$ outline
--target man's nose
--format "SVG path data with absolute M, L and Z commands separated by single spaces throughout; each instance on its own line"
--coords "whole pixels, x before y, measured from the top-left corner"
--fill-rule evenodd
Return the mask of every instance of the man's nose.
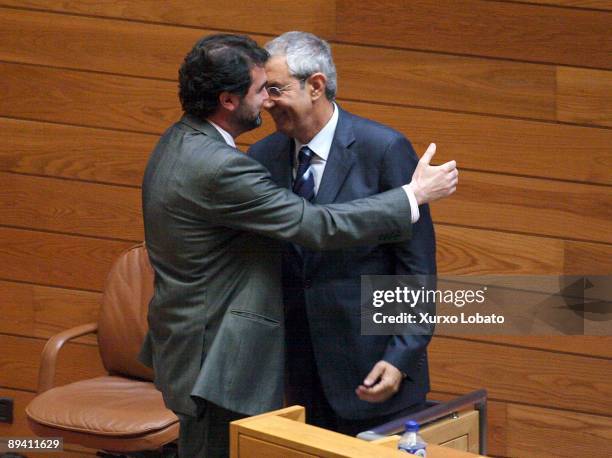
M 264 109 L 268 110 L 274 106 L 274 102 L 272 98 L 268 96 L 267 96 L 262 105 Z

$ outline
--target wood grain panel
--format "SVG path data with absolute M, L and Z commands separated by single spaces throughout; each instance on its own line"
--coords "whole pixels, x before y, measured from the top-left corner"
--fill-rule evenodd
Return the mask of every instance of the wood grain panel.
M 461 338 L 468 340 L 474 340 L 489 343 L 496 343 L 544 350 L 548 350 L 552 352 L 557 352 L 612 359 L 612 336 L 514 336 L 469 336 L 465 335 Z
M 123 21 L 8 9 L 1 8 L 0 15 L 0 60 L 93 70 L 105 72 L 145 76 L 164 76 L 172 80 L 176 80 L 178 67 L 197 39 L 211 32 L 210 31 L 150 24 L 139 24 Z M 95 79 L 91 78 L 93 86 L 90 90 L 95 91 Z
M 440 224 L 434 218 L 437 240 L 437 256 L 438 272 L 442 275 L 475 275 L 498 274 L 518 275 L 527 274 L 561 274 L 563 266 L 563 241 L 522 235 L 451 226 Z
M 0 63 L 0 73 L 4 76 L 0 81 L 0 88 L 4 95 L 0 100 L 0 113 L 5 116 L 98 127 L 103 127 L 161 134 L 171 123 L 180 118 L 181 112 L 176 89 L 176 83 L 110 75 L 94 75 L 84 72 L 60 70 L 35 66 Z
M 561 121 L 607 126 L 612 128 L 612 72 L 564 67 L 557 67 L 557 117 Z
M 545 5 L 582 8 L 588 8 L 606 10 L 612 10 L 612 1 L 608 0 L 512 0 L 524 3 L 541 4 Z
M 333 50 L 338 73 L 339 98 L 426 107 L 554 120 L 555 116 L 555 70 L 553 66 L 454 56 L 402 50 L 335 44 Z
M 432 390 L 453 393 L 463 393 L 485 387 L 492 399 L 533 405 L 537 406 L 587 412 L 604 415 L 608 415 L 612 407 L 612 384 L 610 380 L 610 361 L 601 359 L 536 350 L 502 346 L 437 336 L 432 341 L 429 347 Z
M 612 247 L 607 245 L 583 243 L 483 230 L 449 226 L 438 224 L 436 228 L 438 239 L 438 265 L 440 274 L 558 274 L 562 273 L 579 275 L 588 274 L 604 274 L 612 270 Z M 4 257 L 2 278 L 14 280 L 100 290 L 107 271 L 116 256 L 132 243 L 100 240 L 84 237 L 68 236 L 13 229 L 0 229 L 0 238 L 6 241 L 7 250 Z M 569 249 L 571 258 L 577 253 L 587 260 L 589 253 L 597 253 L 587 270 L 579 263 L 574 270 L 572 262 L 565 259 Z M 103 266 L 98 267 L 103 259 Z
M 555 120 L 555 67 L 550 66 L 385 49 L 337 44 L 334 48 L 340 76 L 340 97 L 352 99 L 404 104 Z M 12 61 L 143 76 L 175 80 L 178 66 L 183 56 L 201 32 L 176 28 L 161 31 L 149 24 L 127 24 L 121 21 L 109 21 L 6 9 L 0 9 L 0 25 L 3 21 L 20 32 L 13 36 L 16 42 L 4 41 L 5 50 L 0 43 L 0 57 Z M 35 42 L 37 46 L 23 46 L 23 40 Z M 174 55 L 173 59 L 159 59 L 161 51 L 165 56 Z M 258 37 L 260 42 L 267 41 L 267 37 Z M 581 122 L 570 117 L 568 121 Z
M 336 44 L 333 49 L 339 73 L 341 98 L 437 107 L 449 109 L 530 117 L 555 120 L 555 68 L 551 66 L 386 49 Z M 50 15 L 28 11 L 0 10 L 0 21 L 19 28 L 19 36 L 14 43 L 0 43 L 0 56 L 12 61 L 143 76 L 175 80 L 182 57 L 198 36 L 209 31 L 198 32 L 166 27 L 163 33 L 151 25 Z M 166 55 L 175 55 L 173 59 L 158 59 L 161 48 Z M 37 46 L 23 46 L 24 41 L 37 43 Z M 261 44 L 270 37 L 257 37 Z M 66 53 L 64 42 L 69 43 L 70 52 Z M 104 46 L 103 53 L 98 48 Z
M 612 272 L 612 246 L 607 244 L 567 241 L 551 238 L 505 233 L 494 231 L 451 226 L 436 223 L 438 271 L 442 274 L 465 275 L 499 274 L 518 275 L 528 274 L 551 275 L 606 275 Z
M 574 275 L 582 275 L 586 274 L 595 275 L 610 275 L 612 272 L 612 254 L 610 245 L 592 244 L 583 244 L 566 241 L 564 249 L 564 272 Z
M 0 423 L 0 436 L 5 437 L 33 437 L 33 433 L 28 427 L 25 409 L 29 402 L 34 398 L 35 394 L 27 391 L 15 390 L 0 388 L 0 397 L 11 397 L 14 401 L 14 422 L 11 424 Z M 54 458 L 90 458 L 96 454 L 94 450 L 89 451 L 76 445 L 64 444 L 64 452 L 53 452 L 51 456 Z M 41 456 L 40 452 L 29 456 Z
M 59 332 L 75 326 L 91 322 L 97 322 L 101 294 L 85 291 L 72 290 L 4 281 L 0 281 L 0 314 L 3 318 L 0 322 L 0 333 L 42 338 L 46 339 Z M 75 341 L 96 345 L 96 336 L 86 336 Z
M 143 223 L 141 213 L 141 189 L 73 181 L 43 177 L 36 177 L 0 172 L 0 220 L 6 225 L 78 234 L 130 240 L 137 242 L 144 239 Z
M 0 333 L 0 346 L 4 351 L 0 352 L 0 386 L 14 389 L 36 391 L 38 380 L 38 371 L 42 350 L 46 341 L 39 339 L 4 335 Z M 102 364 L 98 355 L 98 350 L 96 346 L 67 343 L 59 353 L 55 384 L 57 386 L 88 378 L 99 376 L 105 374 Z
M 134 185 L 140 186 L 147 159 L 158 139 L 156 134 L 140 134 L 28 121 L 0 118 L 0 136 L 3 140 L 0 144 L 0 170 L 22 173 L 100 182 L 104 183 Z
M 102 235 L 135 241 L 142 240 L 142 221 L 140 215 L 140 191 L 136 189 L 2 173 L 0 173 L 0 181 L 3 185 L 0 194 L 0 214 L 5 224 L 21 227 L 89 235 Z M 563 241 L 545 243 L 537 238 L 528 238 L 495 232 L 473 232 L 445 227 L 442 231 L 440 250 L 442 254 L 441 272 L 465 273 L 467 269 L 471 274 L 487 272 L 503 273 L 556 273 L 567 272 L 570 267 L 565 265 Z M 510 197 L 504 197 L 501 204 L 490 196 L 493 185 L 484 191 L 477 188 L 473 191 L 473 182 L 481 179 L 481 174 L 464 172 L 469 176 L 461 180 L 467 191 L 458 190 L 456 202 L 433 204 L 434 221 L 487 226 L 487 218 L 495 213 L 497 227 L 515 229 L 520 226 L 508 226 L 515 216 L 524 219 L 521 229 L 525 230 L 537 224 L 537 219 L 541 214 L 544 221 L 551 221 L 547 216 L 551 211 L 536 207 L 532 211 L 527 203 L 515 204 Z M 478 206 L 473 211 L 483 217 L 470 219 L 470 206 Z M 528 186 L 524 186 L 533 196 L 533 201 L 538 201 L 539 195 Z M 475 196 L 466 206 L 462 193 Z M 595 226 L 591 218 L 585 222 L 590 225 L 590 236 Z M 486 210 L 479 210 L 480 206 L 493 209 L 489 215 Z M 597 199 L 598 195 L 591 193 L 592 199 Z M 576 223 L 581 222 L 574 216 Z
M 472 0 L 463 1 L 459 3 L 452 0 L 415 0 L 408 2 L 397 0 L 381 0 L 366 2 L 355 2 L 348 0 L 337 0 L 337 41 L 346 42 L 505 58 L 535 62 L 545 62 L 599 68 L 612 68 L 612 44 L 608 34 L 612 26 L 612 17 L 600 12 L 533 5 Z
M 525 175 L 612 184 L 612 156 L 609 152 L 612 136 L 611 130 L 526 121 L 371 104 L 359 102 L 345 102 L 341 106 L 355 113 L 389 125 L 405 133 L 413 142 L 418 153 L 422 154 L 429 142 L 436 141 L 439 146 L 436 161 L 456 159 L 460 167 Z M 56 122 L 145 132 L 159 134 L 180 117 L 181 112 L 174 83 L 98 74 L 92 83 L 90 74 L 79 72 L 5 63 L 0 65 L 0 71 L 5 76 L 0 82 L 0 88 L 10 95 L 0 99 L 0 115 Z M 240 142 L 255 142 L 274 130 L 274 125 L 269 116 L 265 116 L 264 127 L 240 136 Z
M 101 291 L 107 274 L 112 264 L 121 252 L 134 245 L 134 242 L 124 242 L 41 232 L 0 227 L 0 244 L 3 248 L 0 252 L 0 279 L 28 282 L 41 285 L 56 286 Z
M 493 171 L 514 174 L 607 184 L 612 184 L 612 157 L 609 146 L 612 142 L 612 130 L 592 128 L 464 114 L 440 112 L 429 110 L 368 104 L 359 102 L 344 102 L 342 107 L 354 113 L 388 125 L 404 133 L 412 142 L 418 155 L 422 155 L 430 142 L 437 142 L 438 148 L 434 162 L 440 163 L 453 159 L 457 160 L 459 168 Z M 249 133 L 243 139 L 249 139 Z
M 433 217 L 436 221 L 471 226 L 602 242 L 612 243 L 612 188 L 570 183 L 555 182 L 544 180 L 465 171 L 460 176 L 460 184 L 455 195 L 450 198 L 434 202 L 431 207 Z
M 154 22 L 226 30 L 248 32 L 258 32 L 275 35 L 291 30 L 305 30 L 329 39 L 333 37 L 335 30 L 335 0 L 310 0 L 306 2 L 286 2 L 286 0 L 254 0 L 247 2 L 240 0 L 207 0 L 204 8 L 198 1 L 168 0 L 161 2 L 152 2 L 145 0 L 117 0 L 101 2 L 88 2 L 57 0 L 2 0 L 0 4 L 11 6 L 33 8 L 61 12 Z
M 508 435 L 507 450 L 508 456 L 535 456 L 543 458 L 571 458 L 579 456 L 609 456 L 612 442 L 612 418 L 608 416 L 601 416 L 559 411 L 552 411 L 536 407 L 508 404 L 507 409 Z

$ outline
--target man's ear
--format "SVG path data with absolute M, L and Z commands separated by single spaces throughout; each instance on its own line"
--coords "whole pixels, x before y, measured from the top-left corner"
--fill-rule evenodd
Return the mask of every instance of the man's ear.
M 313 74 L 309 77 L 307 81 L 309 85 L 309 89 L 311 100 L 316 100 L 321 97 L 325 97 L 325 92 L 327 81 L 327 77 L 322 73 L 318 72 Z
M 219 103 L 222 108 L 230 112 L 235 111 L 238 107 L 240 103 L 240 98 L 238 95 L 225 91 L 219 95 Z

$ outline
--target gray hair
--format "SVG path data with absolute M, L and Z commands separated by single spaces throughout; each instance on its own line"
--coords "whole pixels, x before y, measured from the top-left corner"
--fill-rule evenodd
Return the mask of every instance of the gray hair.
M 310 33 L 295 31 L 291 31 L 279 36 L 266 44 L 265 48 L 271 56 L 286 56 L 287 63 L 291 77 L 292 76 L 299 79 L 305 79 L 317 72 L 323 73 L 326 77 L 327 81 L 325 92 L 326 98 L 331 101 L 335 100 L 337 89 L 337 75 L 329 44 L 322 39 Z

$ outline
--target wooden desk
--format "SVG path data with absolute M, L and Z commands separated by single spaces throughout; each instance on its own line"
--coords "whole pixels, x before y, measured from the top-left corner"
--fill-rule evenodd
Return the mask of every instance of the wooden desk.
M 359 439 L 305 424 L 305 409 L 300 406 L 293 406 L 284 409 L 232 422 L 230 428 L 231 458 L 313 458 L 317 457 L 334 458 L 370 458 L 403 457 L 410 456 L 396 449 L 399 436 L 392 436 L 372 442 L 367 442 Z M 429 444 L 427 448 L 428 458 L 472 458 L 482 456 L 437 445 Z

